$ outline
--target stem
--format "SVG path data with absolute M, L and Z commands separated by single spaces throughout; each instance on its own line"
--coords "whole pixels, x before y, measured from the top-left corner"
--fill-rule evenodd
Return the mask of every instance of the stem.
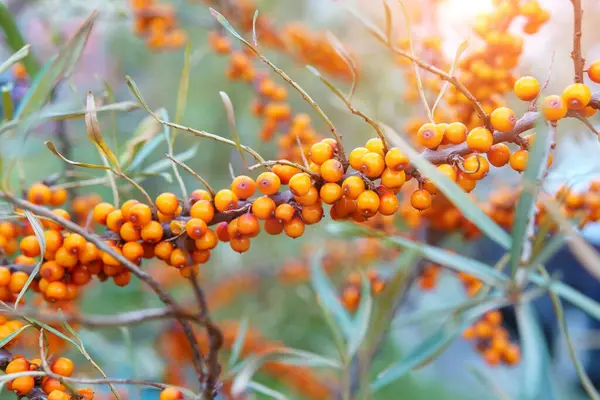
M 573 43 L 573 49 L 571 53 L 571 57 L 574 65 L 574 81 L 577 83 L 583 83 L 583 72 L 585 60 L 582 56 L 581 45 L 583 10 L 581 4 L 581 0 L 570 0 L 573 6 L 574 20 Z

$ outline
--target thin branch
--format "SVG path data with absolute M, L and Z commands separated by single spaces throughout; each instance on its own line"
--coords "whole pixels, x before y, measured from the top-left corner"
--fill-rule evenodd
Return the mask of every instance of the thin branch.
M 214 197 L 216 193 L 215 191 L 208 182 L 193 170 L 193 169 L 183 162 L 176 159 L 170 154 L 166 154 L 166 157 L 172 161 L 173 163 L 178 165 L 191 175 L 193 176 L 203 184 L 209 192 L 213 198 L 215 198 Z
M 581 0 L 571 0 L 573 7 L 574 20 L 573 43 L 573 49 L 571 53 L 571 57 L 574 65 L 574 80 L 577 84 L 583 82 L 583 73 L 585 60 L 582 56 L 581 44 L 583 11 L 581 4 Z
M 261 167 L 265 167 L 277 165 L 283 165 L 293 167 L 298 169 L 306 173 L 314 178 L 319 180 L 321 179 L 320 175 L 314 172 L 308 168 L 299 164 L 292 162 L 288 160 L 282 160 L 273 160 L 267 161 L 253 165 L 247 168 L 251 171 Z

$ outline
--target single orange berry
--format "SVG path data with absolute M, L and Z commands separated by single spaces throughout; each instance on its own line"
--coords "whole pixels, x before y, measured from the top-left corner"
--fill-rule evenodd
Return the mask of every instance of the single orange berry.
M 28 371 L 30 366 L 30 363 L 24 358 L 18 357 L 20 358 L 15 358 L 11 361 L 10 361 L 5 370 L 6 374 L 11 374 L 15 373 Z
M 145 204 L 139 204 L 133 205 L 129 211 L 129 216 L 128 220 L 138 227 L 142 227 L 148 224 L 152 219 L 152 212 L 149 206 Z
M 591 91 L 588 86 L 582 83 L 575 83 L 570 85 L 565 88 L 562 94 L 562 99 L 566 104 L 568 108 L 578 110 L 585 108 L 589 103 L 591 99 Z
M 324 213 L 323 208 L 321 204 L 318 203 L 313 205 L 308 206 L 304 206 L 301 211 L 302 218 L 306 225 L 310 225 L 319 222 L 322 218 Z
M 463 123 L 459 122 L 454 122 L 449 124 L 445 131 L 444 135 L 444 139 L 445 139 L 451 144 L 459 144 L 463 143 L 466 139 L 467 135 L 467 127 Z
M 21 252 L 25 255 L 29 257 L 36 257 L 40 254 L 41 248 L 40 250 L 40 245 L 35 235 L 29 235 L 21 239 L 19 246 Z
M 166 215 L 174 215 L 179 207 L 179 202 L 177 198 L 174 194 L 169 192 L 166 192 L 159 195 L 155 200 L 155 204 L 158 210 L 162 213 Z
M 213 204 L 209 201 L 205 200 L 199 200 L 193 204 L 190 210 L 190 217 L 195 218 L 201 219 L 208 224 L 213 220 L 215 212 Z
M 51 370 L 55 373 L 62 376 L 69 377 L 71 376 L 74 369 L 74 365 L 72 361 L 67 358 L 62 357 L 57 359 L 53 362 L 51 366 Z
M 513 110 L 506 107 L 499 107 L 494 110 L 490 115 L 490 122 L 493 128 L 501 132 L 508 132 L 513 129 L 516 124 L 517 120 L 516 116 Z
M 82 250 L 78 254 L 80 262 L 84 264 L 88 264 L 100 258 L 100 253 L 96 245 L 90 242 L 86 242 L 86 243 Z
M 136 226 L 131 222 L 127 222 L 122 225 L 120 231 L 119 229 L 119 234 L 122 239 L 126 241 L 136 241 L 141 239 L 141 228 Z
M 521 358 L 521 353 L 519 348 L 518 345 L 514 344 L 511 343 L 506 346 L 503 352 L 502 357 L 504 362 L 509 365 L 513 365 L 518 364 Z
M 161 391 L 159 398 L 159 400 L 182 400 L 183 396 L 181 392 L 174 388 L 166 388 Z
M 301 237 L 305 230 L 305 224 L 303 220 L 299 217 L 293 217 L 291 221 L 284 222 L 284 230 L 287 236 L 292 238 L 296 238 Z
M 45 294 L 46 299 L 50 301 L 57 301 L 64 300 L 67 295 L 67 290 L 66 285 L 60 281 L 50 282 L 46 289 Z
M 380 204 L 378 210 L 380 214 L 388 216 L 396 213 L 400 206 L 399 200 L 393 192 L 386 192 L 379 196 Z
M 34 183 L 29 189 L 27 193 L 27 197 L 29 202 L 39 205 L 43 205 L 48 204 L 51 200 L 52 193 L 48 186 L 41 183 Z
M 380 154 L 373 152 L 368 152 L 363 156 L 361 164 L 359 171 L 363 172 L 366 176 L 372 179 L 379 178 L 383 172 L 385 168 L 385 163 L 384 159 Z
M 281 221 L 285 222 L 289 221 L 293 218 L 296 213 L 296 210 L 293 205 L 286 203 L 285 203 L 278 205 L 275 211 L 275 218 L 276 218 Z
M 511 154 L 509 161 L 511 168 L 518 172 L 524 172 L 527 167 L 529 152 L 526 150 L 519 150 Z
M 331 182 L 335 183 L 340 181 L 344 174 L 344 170 L 343 166 L 339 160 L 333 159 L 329 159 L 324 162 L 321 166 L 320 171 L 321 177 L 327 182 Z
M 587 68 L 587 73 L 590 80 L 596 83 L 600 83 L 600 60 L 598 60 L 593 63 Z
M 506 144 L 502 143 L 498 143 L 493 145 L 487 153 L 487 157 L 490 164 L 496 167 L 501 167 L 507 164 L 509 161 L 511 153 L 509 148 Z
M 252 204 L 252 212 L 256 218 L 263 220 L 270 218 L 274 215 L 276 208 L 275 202 L 271 198 L 264 196 L 254 200 Z
M 491 132 L 487 129 L 482 127 L 477 127 L 472 130 L 468 133 L 466 141 L 468 146 L 472 151 L 479 152 L 486 152 L 490 149 L 493 144 L 493 136 Z
M 517 97 L 521 100 L 526 101 L 530 101 L 534 99 L 539 95 L 540 89 L 540 85 L 538 81 L 533 77 L 529 76 L 525 76 L 520 78 L 515 82 L 514 87 L 514 92 Z
M 164 233 L 164 229 L 160 223 L 156 221 L 152 221 L 144 226 L 141 230 L 140 234 L 143 241 L 150 243 L 156 243 L 163 239 L 162 238 Z
M 119 209 L 120 210 L 115 210 L 111 212 L 107 215 L 106 221 L 106 225 L 111 231 L 115 232 L 119 232 L 121 228 L 125 222 L 125 219 L 121 210 Z
M 266 220 L 265 219 L 264 226 L 265 232 L 266 232 L 271 235 L 276 235 L 280 234 L 283 230 L 284 229 L 283 222 L 280 220 L 276 218 L 270 218 Z
M 295 201 L 299 204 L 305 206 L 316 204 L 319 200 L 319 193 L 318 191 L 315 187 L 311 187 L 309 191 L 306 195 L 298 197 L 299 196 L 295 196 Z
M 232 237 L 229 242 L 231 249 L 239 253 L 243 253 L 249 250 L 249 249 L 251 245 L 250 238 L 249 238 L 245 236 L 241 236 L 237 237 Z
M 350 166 L 354 169 L 358 171 L 360 171 L 362 167 L 362 160 L 365 154 L 366 154 L 370 151 L 365 147 L 360 147 L 353 149 L 350 153 L 348 159 Z
M 24 272 L 20 271 L 15 271 L 17 272 L 12 273 L 8 287 L 11 292 L 14 293 L 19 293 L 23 288 L 29 277 L 29 275 Z
M 121 250 L 124 257 L 133 262 L 137 264 L 141 263 L 141 261 L 144 255 L 144 249 L 141 243 L 135 242 L 128 242 L 123 245 Z
M 86 245 L 87 241 L 84 237 L 80 235 L 75 233 L 71 233 L 64 239 L 63 246 L 68 251 L 72 253 L 77 254 L 85 250 Z
M 59 265 L 54 261 L 48 261 L 43 263 L 40 270 L 40 274 L 42 278 L 49 282 L 52 282 L 60 280 L 64 277 L 65 272 L 63 267 Z
M 212 196 L 208 191 L 201 189 L 195 189 L 190 195 L 190 205 L 192 205 L 201 200 L 211 201 L 212 200 Z
M 383 158 L 384 156 L 384 144 L 380 137 L 376 137 L 378 138 L 372 138 L 368 140 L 365 146 L 369 151 L 370 152 L 374 152 L 380 154 Z
M 434 149 L 440 145 L 444 136 L 444 131 L 435 124 L 431 123 L 426 123 L 421 126 L 417 132 L 417 141 L 422 145 L 430 149 Z
M 278 192 L 280 187 L 281 183 L 279 176 L 272 172 L 264 172 L 259 175 L 256 180 L 256 183 L 260 192 L 266 195 L 273 195 Z M 216 196 L 215 201 L 216 203 Z
M 52 189 L 50 204 L 54 206 L 60 206 L 65 203 L 68 197 L 68 192 L 64 189 L 54 189 L 53 191 Z
M 342 190 L 345 197 L 352 200 L 356 200 L 361 193 L 365 191 L 365 184 L 363 180 L 360 176 L 349 176 L 343 181 L 342 186 Z
M 357 199 L 357 211 L 365 216 L 371 216 L 376 214 L 378 209 L 380 205 L 380 201 L 379 196 L 375 191 L 367 190 L 361 193 Z
M 106 225 L 107 221 L 108 215 L 116 209 L 112 204 L 106 203 L 100 203 L 94 207 L 93 214 L 93 218 L 95 222 L 102 225 Z
M 300 197 L 305 195 L 309 193 L 309 192 L 312 187 L 312 181 L 309 175 L 305 173 L 300 173 L 295 175 L 290 179 L 289 183 L 289 187 L 292 193 L 296 196 Z
M 231 190 L 241 199 L 246 199 L 252 196 L 256 189 L 256 185 L 255 181 L 251 178 L 245 175 L 241 175 L 236 177 L 233 181 L 231 185 Z
M 129 221 L 131 208 L 132 209 L 135 205 L 140 204 L 139 200 L 132 199 L 125 201 L 121 206 L 121 210 L 126 220 Z
M 222 189 L 216 193 L 214 200 L 214 204 L 216 209 L 220 212 L 225 212 L 236 208 L 238 204 L 238 199 L 234 192 L 228 189 Z M 262 187 L 259 181 L 259 189 Z
M 326 161 L 332 159 L 334 155 L 334 149 L 327 142 L 322 141 L 316 143 L 311 147 L 310 152 L 310 157 L 313 163 L 320 165 Z
M 30 392 L 33 388 L 35 384 L 34 378 L 30 376 L 21 377 L 14 379 L 11 383 L 11 390 L 15 391 L 19 396 L 24 396 Z
M 71 220 L 70 214 L 65 210 L 63 209 L 56 209 L 51 212 L 55 215 L 69 221 Z M 58 223 L 51 221 L 44 220 L 43 223 L 50 229 L 59 231 L 63 230 L 63 226 Z
M 342 194 L 342 187 L 336 183 L 330 183 L 323 184 L 319 192 L 320 197 L 325 203 L 330 205 L 334 203 L 341 198 Z M 277 215 L 277 210 L 276 213 Z
M 390 189 L 397 189 L 403 186 L 406 180 L 406 175 L 404 170 L 393 170 L 387 167 L 381 175 L 381 184 L 386 187 Z
M 192 218 L 187 221 L 185 228 L 189 237 L 194 240 L 199 239 L 207 232 L 208 228 L 206 223 L 204 220 L 197 218 Z
M 394 147 L 389 149 L 384 158 L 385 163 L 388 168 L 395 171 L 399 171 L 405 169 L 409 163 L 409 159 L 398 147 Z
M 237 219 L 237 231 L 242 235 L 252 237 L 257 235 L 260 230 L 260 226 L 258 220 L 254 215 L 250 213 L 246 213 L 241 216 Z
M 464 159 L 463 167 L 464 169 L 463 173 L 466 178 L 477 181 L 483 179 L 489 172 L 489 162 L 485 158 L 480 155 L 476 154 L 471 154 Z
M 44 231 L 44 235 L 46 244 L 46 251 L 56 252 L 63 244 L 63 237 L 61 233 L 57 231 L 52 230 Z
M 171 254 L 173 250 L 173 246 L 172 242 L 168 241 L 163 241 L 158 243 L 157 243 L 155 247 L 154 248 L 154 252 L 156 257 L 164 261 L 170 259 Z
M 451 181 L 456 181 L 457 177 L 457 172 L 455 167 L 449 164 L 442 164 L 437 167 L 438 171 L 439 171 L 448 177 Z
M 424 210 L 428 209 L 431 205 L 432 201 L 431 194 L 425 190 L 421 189 L 413 192 L 411 196 L 411 204 L 415 209 L 420 210 Z
M 214 231 L 209 228 L 206 233 L 200 238 L 195 241 L 195 245 L 198 250 L 210 250 L 216 247 L 218 243 L 219 239 Z
M 557 121 L 565 117 L 568 111 L 567 106 L 561 97 L 556 95 L 551 95 L 544 98 L 541 105 L 541 109 L 544 116 L 547 120 L 552 121 Z
M 287 185 L 292 177 L 293 176 L 298 173 L 300 173 L 300 170 L 294 167 L 286 165 L 277 165 L 273 166 L 272 171 L 280 178 L 281 184 Z

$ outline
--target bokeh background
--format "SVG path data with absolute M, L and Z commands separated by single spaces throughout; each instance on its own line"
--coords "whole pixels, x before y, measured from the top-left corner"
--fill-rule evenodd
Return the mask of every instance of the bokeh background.
M 41 61 L 53 55 L 62 38 L 68 37 L 94 8 L 101 12 L 75 76 L 60 87 L 55 104 L 56 109 L 82 106 L 88 89 L 100 96 L 108 82 L 118 100 L 134 100 L 124 81 L 125 74 L 134 78 L 152 109 L 164 107 L 174 116 L 184 50 L 150 51 L 144 41 L 132 34 L 132 14 L 125 0 L 4 0 L 14 11 L 26 38 Z M 226 246 L 219 246 L 201 272 L 204 286 L 208 292 L 241 275 L 249 289 L 235 288 L 213 301 L 216 321 L 249 321 L 249 325 L 267 339 L 321 354 L 334 354 L 334 346 L 309 284 L 283 284 L 274 274 L 281 266 L 322 246 L 327 235 L 323 223 L 309 227 L 301 239 L 260 235 L 246 254 L 239 255 Z M 372 39 L 345 7 L 351 7 L 380 24 L 383 20 L 382 2 L 367 0 L 259 0 L 260 14 L 268 14 L 277 26 L 296 20 L 314 29 L 332 30 L 351 50 L 362 70 L 354 103 L 369 114 L 401 131 L 408 118 L 424 114 L 422 107 L 409 105 L 402 96 L 406 86 L 403 75 L 388 52 Z M 276 156 L 275 145 L 259 140 L 260 123 L 250 110 L 253 93 L 245 83 L 231 83 L 225 76 L 226 60 L 209 52 L 206 32 L 215 25 L 206 5 L 195 1 L 171 1 L 191 43 L 192 64 L 188 101 L 182 124 L 230 138 L 225 111 L 218 93 L 225 90 L 232 99 L 241 142 L 259 151 L 267 160 Z M 491 399 L 489 382 L 493 382 L 510 395 L 520 375 L 519 368 L 489 367 L 460 339 L 437 360 L 375 395 L 379 399 Z M 110 376 L 134 377 L 161 380 L 169 367 L 160 351 L 163 331 L 169 326 L 150 324 L 126 330 L 81 330 L 81 336 L 90 353 Z M 548 94 L 563 87 L 571 80 L 572 64 L 569 58 L 572 24 L 571 3 L 567 0 L 540 0 L 541 4 L 551 12 L 553 18 L 536 34 L 527 38 L 518 71 L 544 80 L 555 57 Z M 434 318 L 419 324 L 403 324 L 403 317 L 414 311 L 458 303 L 465 297 L 457 281 L 443 277 L 436 291 L 424 294 L 415 289 L 400 313 L 374 367 L 377 371 L 402 357 L 402 353 L 421 342 L 441 321 Z M 566 121 L 560 126 L 557 151 L 545 189 L 550 191 L 565 183 L 581 185 L 600 174 L 600 144 L 576 121 Z M 268 56 L 315 97 L 343 134 L 346 147 L 361 145 L 372 135 L 370 127 L 348 113 L 344 106 L 303 66 L 283 55 L 267 51 Z M 230 186 L 229 164 L 237 174 L 245 170 L 236 150 L 223 144 L 178 133 L 175 154 L 197 147 L 197 154 L 186 163 L 217 188 Z M 490 9 L 492 0 L 442 0 L 430 2 L 435 28 L 444 39 L 444 50 L 451 58 L 460 42 L 471 36 L 471 47 L 479 44 L 469 28 L 479 13 Z M 27 182 L 37 181 L 65 167 L 42 145 L 52 130 L 47 125 L 35 130 L 25 144 L 18 133 L 3 142 L 0 152 L 6 156 L 21 156 Z M 136 280 L 124 289 L 111 285 L 93 285 L 82 297 L 81 310 L 96 313 L 112 313 L 160 305 Z M 108 142 L 119 150 L 145 115 L 144 110 L 118 115 L 116 127 L 108 115 L 99 119 Z M 600 58 L 600 1 L 585 0 L 583 48 L 586 59 Z M 66 126 L 74 160 L 99 163 L 96 151 L 88 142 L 84 124 L 79 121 L 69 121 Z M 555 370 L 566 400 L 579 398 L 574 383 L 576 378 L 564 349 L 559 348 Z M 600 338 L 582 324 L 580 316 L 570 312 L 569 319 L 579 352 L 598 345 Z M 167 271 L 167 265 L 147 265 L 171 284 L 170 289 L 182 298 L 190 298 L 186 285 Z M 285 385 L 279 377 L 259 372 L 258 380 L 292 398 L 303 398 L 298 390 Z M 515 184 L 519 174 L 504 168 L 478 190 L 485 197 L 489 187 Z M 159 177 L 145 179 L 144 186 L 153 196 L 165 190 L 178 191 L 177 186 Z M 310 107 L 293 91 L 289 99 L 295 110 L 311 113 Z M 394 7 L 396 36 L 404 37 L 406 28 L 398 7 Z M 164 144 L 143 162 L 148 166 L 165 157 Z M 156 398 L 156 392 L 131 389 L 130 398 Z M 81 190 L 110 198 L 110 188 L 100 186 Z M 600 241 L 599 229 L 591 227 L 585 231 L 590 239 Z M 183 174 L 188 189 L 200 187 L 192 176 Z M 327 134 L 324 125 L 316 122 L 321 134 Z M 423 0 L 404 0 L 409 7 Z M 467 243 L 459 243 L 460 250 L 469 251 Z M 386 269 L 385 261 L 371 266 Z M 433 3 L 439 3 L 438 13 L 433 11 Z M 5 58 L 11 53 L 5 48 L 1 56 Z M 515 103 L 515 110 L 524 111 L 523 106 Z M 111 138 L 115 128 L 117 143 Z

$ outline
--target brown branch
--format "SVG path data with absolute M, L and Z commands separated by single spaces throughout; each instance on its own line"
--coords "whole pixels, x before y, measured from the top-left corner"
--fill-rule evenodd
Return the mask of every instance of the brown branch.
M 10 194 L 0 190 L 0 199 L 6 200 L 19 208 L 29 210 L 35 214 L 46 218 L 56 223 L 70 231 L 81 235 L 88 241 L 96 245 L 99 250 L 107 253 L 117 260 L 128 270 L 135 276 L 148 285 L 157 295 L 164 304 L 179 312 L 183 312 L 180 306 L 171 295 L 162 288 L 160 284 L 147 273 L 122 255 L 116 252 L 104 241 L 98 236 L 89 232 L 78 225 L 55 214 L 47 208 L 38 206 L 24 200 L 17 198 Z M 190 323 L 186 320 L 177 316 L 176 319 L 180 324 L 190 344 L 192 351 L 192 361 L 197 374 L 200 379 L 204 376 L 203 365 L 204 360 Z
M 573 49 L 571 53 L 571 58 L 573 59 L 574 69 L 574 81 L 577 83 L 583 83 L 583 73 L 585 60 L 582 56 L 581 44 L 583 11 L 581 4 L 581 0 L 571 0 L 573 7 L 574 19 L 573 44 Z

